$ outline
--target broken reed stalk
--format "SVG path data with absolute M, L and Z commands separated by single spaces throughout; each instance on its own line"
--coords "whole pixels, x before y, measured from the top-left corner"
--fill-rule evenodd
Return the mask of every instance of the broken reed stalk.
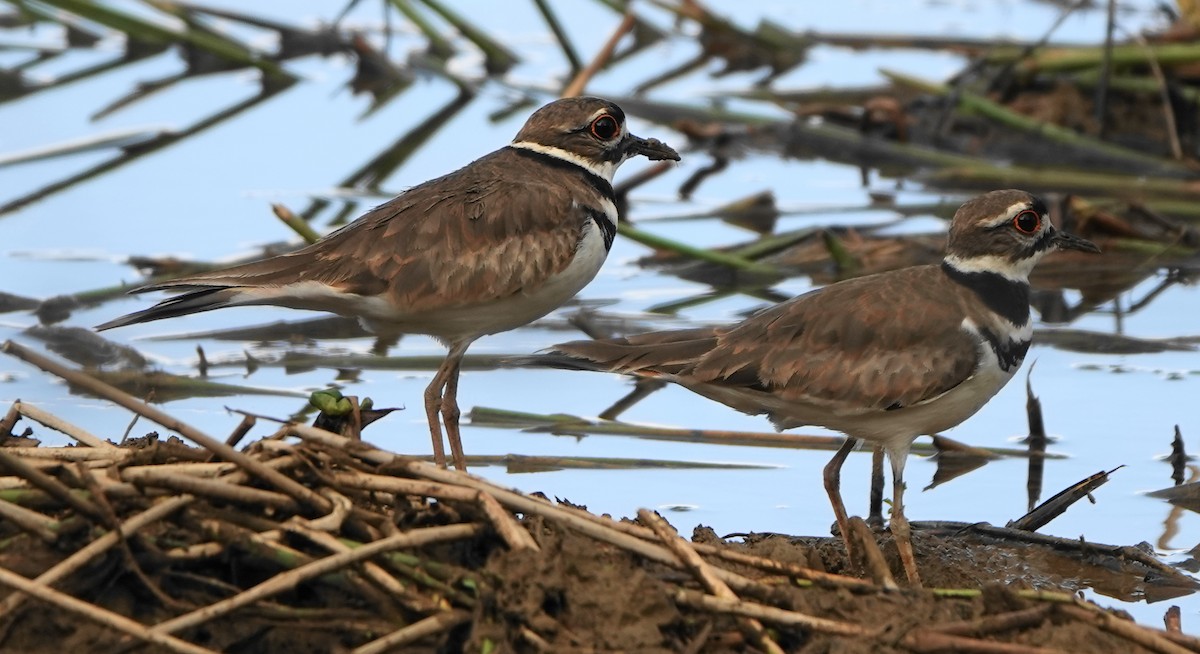
M 498 532 L 507 523 L 533 542 L 528 532 L 515 522 L 511 511 L 536 515 L 648 559 L 693 573 L 713 595 L 680 590 L 673 595 L 680 605 L 735 616 L 763 648 L 772 651 L 770 639 L 759 640 L 752 619 L 790 627 L 859 638 L 880 637 L 870 627 L 739 600 L 732 589 L 770 598 L 774 586 L 714 566 L 699 554 L 799 579 L 809 577 L 824 585 L 877 593 L 880 587 L 863 580 L 796 569 L 789 565 L 733 552 L 723 552 L 711 545 L 689 543 L 675 535 L 660 517 L 643 511 L 641 517 L 650 527 L 619 523 L 571 508 L 557 506 L 461 473 L 446 471 L 317 429 L 296 424 L 284 430 L 314 444 L 315 452 L 343 452 L 392 472 L 417 476 L 417 480 L 348 471 L 331 471 L 320 478 L 338 487 L 399 495 L 438 496 L 481 505 Z M 270 552 L 291 551 L 293 570 L 231 598 L 147 629 L 141 638 L 154 638 L 226 615 L 229 611 L 295 587 L 301 580 L 328 574 L 389 548 L 387 538 L 400 539 L 402 548 L 418 544 L 409 539 L 430 530 L 388 536 L 364 546 L 329 533 L 341 529 L 354 510 L 348 496 L 329 487 L 322 491 L 333 511 L 313 521 L 296 516 L 281 524 L 239 513 L 260 532 L 235 536 L 230 542 L 245 548 L 248 537 Z M 360 568 L 375 583 L 364 585 L 350 576 L 338 576 L 349 590 L 380 601 L 394 599 L 427 618 L 363 646 L 367 653 L 442 632 L 469 619 L 456 610 L 439 612 L 438 605 L 414 597 L 384 568 L 396 564 L 392 557 L 409 557 L 408 553 L 394 552 Z M 1030 611 L 914 631 L 905 636 L 904 645 L 916 651 L 954 650 L 968 652 L 1046 652 L 1035 648 L 976 640 L 970 636 L 1002 630 L 1009 624 L 1032 624 L 1041 613 Z M 1181 635 L 1143 634 L 1141 626 L 1106 622 L 1096 622 L 1110 631 L 1168 653 Z M 120 532 L 126 535 L 194 501 L 190 496 L 170 499 L 119 525 Z M 256 450 L 257 455 L 276 455 L 266 463 L 276 469 L 290 466 L 304 455 L 273 439 Z M 281 545 L 279 535 L 286 530 L 301 535 L 334 555 L 319 560 Z M 178 473 L 184 465 L 196 466 L 201 475 L 181 475 L 199 479 L 222 470 L 232 471 L 220 478 L 222 483 L 252 480 L 248 472 L 222 464 L 167 464 Z M 111 532 L 69 559 L 75 570 L 119 540 Z M 1076 605 L 1085 614 L 1100 611 L 1064 594 L 1035 593 L 1028 597 Z M 485 527 L 479 524 L 456 525 L 461 537 L 477 536 Z M 972 597 L 979 593 L 933 591 L 936 597 Z M 148 479 L 146 472 L 127 473 L 147 466 L 130 466 L 124 471 L 129 478 Z M 221 551 L 212 542 L 202 547 L 212 557 Z M 45 576 L 27 583 L 41 587 L 52 582 Z M 505 537 L 511 548 L 522 536 Z M 58 565 L 49 576 L 66 576 Z M 11 595 L 0 607 L 0 613 L 14 599 Z M 1129 628 L 1140 633 L 1126 636 Z
M 327 500 L 296 481 L 270 468 L 164 412 L 128 394 L 85 373 L 71 369 L 10 340 L 0 346 L 0 350 L 16 357 L 85 390 L 94 395 L 108 400 L 177 433 L 226 460 L 236 463 L 245 470 L 267 482 L 301 502 L 315 508 L 323 513 L 328 511 L 330 506 Z
M 1155 58 L 1148 58 L 1149 67 L 1158 86 L 1157 90 L 1163 109 L 1164 127 L 1174 160 L 1182 162 L 1184 158 L 1175 112 L 1172 103 L 1172 90 L 1161 67 Z M 1134 33 L 1133 37 L 1137 44 L 1145 49 L 1149 49 L 1149 44 L 1141 33 Z M 1101 78 L 1106 89 L 1111 87 L 1111 70 L 1105 70 Z M 1110 20 L 1116 5 L 1109 5 Z M 1109 31 L 1111 35 L 1112 25 L 1110 21 Z M 1111 45 L 1109 49 L 1111 55 Z
M 877 587 L 868 580 L 806 568 L 795 564 L 763 558 L 724 548 L 702 543 L 694 543 L 693 547 L 701 553 L 733 563 L 749 566 L 774 575 L 789 577 L 802 583 L 797 583 L 797 586 L 816 585 L 833 588 L 837 587 L 860 591 L 874 591 Z M 620 526 L 637 527 L 627 523 L 616 523 Z
M 1108 481 L 1110 475 L 1122 466 L 1109 471 L 1101 471 L 1089 476 L 1058 493 L 1016 520 L 1009 523 L 1006 527 L 1012 529 L 1024 531 L 1035 532 L 1063 513 L 1072 505 L 1085 497 L 1090 497 L 1093 492 Z
M 202 496 L 221 502 L 229 502 L 237 504 L 263 506 L 291 513 L 300 513 L 304 507 L 286 494 L 248 487 L 233 483 L 187 476 L 178 476 L 170 472 L 150 469 L 138 471 L 137 482 L 146 486 L 167 488 L 175 491 Z
M 1005 527 L 998 527 L 981 523 L 960 524 L 958 530 L 962 533 L 970 532 L 996 539 L 1029 544 L 1036 544 L 1066 551 L 1104 553 L 1119 559 L 1136 562 L 1155 572 L 1162 577 L 1172 579 L 1186 586 L 1195 586 L 1195 579 L 1135 547 L 1101 544 L 1043 534 Z
M 198 29 L 185 23 L 184 29 L 165 27 L 157 21 L 146 20 L 135 14 L 109 7 L 79 0 L 55 0 L 54 6 L 91 21 L 117 30 L 138 41 L 162 46 L 189 45 L 230 63 L 259 69 L 265 77 L 277 80 L 297 80 L 294 76 L 282 68 L 280 64 L 229 37 L 214 31 Z M 161 3 L 156 8 L 169 14 L 173 13 L 171 4 Z
M 994 615 L 989 615 L 978 619 L 942 624 L 936 627 L 936 631 L 949 635 L 980 636 L 1000 631 L 1029 628 L 1042 623 L 1052 612 L 1055 608 L 1055 604 L 1043 604 L 1028 608 Z
M 257 424 L 257 418 L 252 415 L 244 414 L 241 422 L 231 432 L 224 443 L 230 447 L 236 447 L 245 436 Z M 215 461 L 217 457 L 215 453 L 209 456 L 209 461 Z
M 0 448 L 0 469 L 6 469 L 28 481 L 32 486 L 47 493 L 75 511 L 103 524 L 105 520 L 105 514 L 96 505 L 80 496 L 72 493 L 70 489 L 56 479 L 44 473 L 20 458 L 12 456 Z
M 1128 93 L 1157 94 L 1161 92 L 1161 83 L 1156 79 L 1135 74 L 1118 74 L 1110 76 L 1108 82 L 1111 89 Z M 1072 77 L 1075 83 L 1084 87 L 1095 87 L 1099 82 L 1100 77 L 1099 71 L 1092 70 L 1079 72 Z M 1200 102 L 1200 90 L 1190 86 L 1175 85 L 1171 90 L 1192 103 Z
M 866 569 L 875 583 L 888 590 L 896 590 L 900 588 L 894 578 L 880 549 L 872 531 L 860 516 L 851 516 L 848 523 L 851 531 L 850 537 L 859 545 L 856 549 L 860 552 Z
M 454 485 L 435 482 L 363 473 L 336 472 L 330 479 L 340 486 L 372 491 L 391 493 L 397 495 L 411 495 L 468 502 L 474 501 L 479 492 Z
M 1136 43 L 1114 45 L 1111 55 L 1111 62 L 1114 68 L 1121 68 L 1143 65 L 1152 59 L 1160 66 L 1168 68 L 1200 62 L 1200 43 L 1157 44 L 1144 47 Z M 1098 68 L 1105 57 L 1104 46 L 1096 47 L 1046 48 L 1023 58 L 1016 69 L 1022 73 L 1075 71 Z M 1013 48 L 1004 47 L 991 50 L 983 59 L 988 63 L 1010 63 L 1021 53 Z
M 566 414 L 540 414 L 477 406 L 468 413 L 471 424 L 487 427 L 510 428 L 551 433 L 557 435 L 617 435 L 657 440 L 732 445 L 748 445 L 758 447 L 777 447 L 834 451 L 840 448 L 845 438 L 838 436 L 808 435 L 804 434 L 675 428 L 644 425 L 604 419 L 597 420 Z M 972 449 L 993 455 L 1025 458 L 1031 455 L 1026 449 L 988 447 Z M 920 454 L 935 454 L 941 450 L 934 445 L 923 443 L 914 443 L 911 451 Z M 1065 455 L 1054 453 L 1042 453 L 1043 457 L 1049 459 L 1064 459 Z M 944 441 L 955 443 L 942 435 Z
M 431 616 L 364 647 L 380 647 L 443 631 L 464 620 L 460 612 L 435 613 L 437 605 L 412 596 L 392 573 L 405 574 L 464 607 L 475 602 L 437 580 L 410 566 L 423 564 L 412 555 L 392 550 L 440 540 L 478 536 L 486 526 L 472 523 L 388 535 L 366 525 L 376 539 L 364 545 L 336 535 L 358 511 L 351 500 L 357 490 L 413 496 L 442 497 L 475 504 L 511 549 L 532 549 L 538 545 L 511 513 L 536 515 L 646 559 L 693 573 L 713 595 L 681 590 L 674 594 L 680 604 L 736 616 L 760 647 L 774 652 L 762 621 L 835 635 L 877 637 L 869 627 L 740 600 L 733 591 L 769 598 L 775 586 L 714 565 L 717 558 L 805 582 L 877 593 L 880 587 L 863 580 L 816 572 L 702 544 L 690 544 L 671 532 L 659 517 L 643 511 L 642 518 L 650 527 L 621 523 L 518 493 L 469 475 L 445 470 L 305 425 L 288 425 L 276 435 L 296 435 L 313 448 L 306 454 L 279 440 L 266 440 L 248 457 L 275 457 L 255 464 L 275 472 L 301 461 L 348 455 L 411 479 L 352 471 L 330 471 L 319 478 L 347 492 L 326 487 L 318 494 L 330 510 L 312 521 L 296 515 L 283 523 L 242 513 L 238 521 L 254 529 L 209 520 L 213 543 L 198 543 L 198 556 L 218 556 L 223 541 L 244 548 L 253 543 L 291 570 L 232 597 L 143 630 L 139 639 L 158 638 L 226 615 L 231 611 L 287 590 L 310 578 L 338 573 L 332 580 L 384 607 L 393 598 L 417 613 Z M 189 464 L 166 464 L 161 470 L 127 465 L 115 483 L 99 470 L 79 470 L 77 474 L 92 475 L 92 492 L 109 494 L 117 486 L 137 490 L 169 478 L 208 482 L 189 486 L 225 504 L 232 498 L 268 512 L 305 509 L 287 494 L 235 486 L 263 476 L 235 464 L 197 462 Z M 16 579 L 13 585 L 39 598 L 53 592 L 46 586 L 83 566 L 137 530 L 195 501 L 194 495 L 169 499 L 126 521 L 35 580 Z M 992 631 L 1034 620 L 1039 614 L 1032 613 L 944 625 L 945 631 L 925 629 L 908 633 L 904 645 L 920 652 L 949 648 L 961 651 L 1032 652 L 1040 650 L 976 640 L 966 635 Z M 1196 640 L 1179 634 L 1161 633 L 1121 621 L 1066 594 L 1024 592 L 1020 595 L 1064 604 L 1078 617 L 1155 651 L 1172 652 Z M 290 530 L 333 554 L 319 559 L 284 545 L 279 537 Z M 374 584 L 338 572 L 353 562 L 367 563 L 360 568 Z M 977 597 L 980 591 L 934 589 L 931 594 L 938 597 Z M 107 448 L 86 448 L 109 456 L 100 462 L 116 465 L 125 460 Z M 13 593 L 0 604 L 0 614 L 19 603 L 25 595 Z M 238 530 L 223 539 L 219 532 Z M 364 560 L 379 554 L 375 564 Z M 375 525 L 389 527 L 386 518 Z
M 498 75 L 507 71 L 520 62 L 520 58 L 512 51 L 467 20 L 463 18 L 443 4 L 442 0 L 419 0 L 457 30 L 461 35 L 470 41 L 485 54 L 485 67 L 489 73 Z
M 1156 168 L 1184 170 L 1171 161 L 1096 139 L 1067 128 L 1037 120 L 1016 112 L 986 98 L 961 89 L 954 89 L 894 71 L 881 69 L 881 74 L 900 85 L 912 87 L 928 93 L 956 98 L 959 108 L 981 115 L 1011 128 L 1039 136 L 1062 144 L 1087 150 L 1120 160 Z
M 82 444 L 99 449 L 117 450 L 116 446 L 67 421 L 46 412 L 35 406 L 24 403 L 19 400 L 13 403 L 11 410 L 24 417 L 37 422 L 49 428 L 69 436 Z
M 56 542 L 58 538 L 58 530 L 60 526 L 58 521 L 50 517 L 7 501 L 0 501 L 0 518 L 10 521 L 23 530 L 37 537 L 49 545 Z
M 544 456 L 505 454 L 503 455 L 469 455 L 465 457 L 469 468 L 492 466 L 506 467 L 510 473 L 562 469 L 587 470 L 648 469 L 740 469 L 769 468 L 776 467 L 769 464 L 704 462 L 680 460 L 619 458 L 611 457 Z M 435 461 L 432 455 L 413 457 L 428 461 Z
M 628 535 L 606 524 L 585 519 L 575 512 L 494 484 L 472 475 L 441 470 L 432 464 L 404 458 L 361 442 L 351 441 L 333 433 L 303 425 L 290 425 L 289 432 L 303 440 L 341 449 L 352 455 L 377 465 L 387 465 L 407 472 L 417 477 L 452 485 L 457 485 L 489 493 L 511 511 L 536 515 L 557 522 L 564 523 L 583 534 L 634 552 L 646 558 L 674 567 L 681 566 L 675 556 L 663 547 Z M 757 583 L 737 573 L 719 569 L 717 573 L 723 581 L 738 590 L 758 587 Z
M 558 18 L 546 0 L 534 0 L 534 4 L 554 36 L 570 67 L 572 75 L 577 74 L 584 66 L 573 44 Z
M 634 28 L 636 22 L 636 18 L 632 10 L 627 9 L 619 25 L 594 58 L 586 67 L 579 71 L 568 85 L 563 89 L 561 97 L 566 98 L 575 97 L 581 94 L 592 77 L 606 66 L 611 59 L 616 47 L 620 40 Z
M 168 634 L 156 633 L 135 621 L 55 590 L 0 567 L 0 584 L 28 594 L 61 609 L 115 629 L 147 643 L 155 644 L 177 654 L 218 654 L 213 650 L 194 645 Z
M 1173 642 L 1168 638 L 1169 634 L 1160 634 L 1150 629 L 1143 628 L 1136 624 L 1097 610 L 1089 610 L 1077 605 L 1062 605 L 1059 610 L 1077 620 L 1091 623 L 1130 642 L 1162 654 L 1193 654 L 1193 650 Z
M 638 513 L 639 517 L 679 559 L 685 568 L 690 571 L 712 596 L 722 599 L 735 601 L 739 599 L 728 586 L 717 577 L 709 564 L 658 515 L 646 509 L 640 509 Z M 739 625 L 753 644 L 759 649 L 772 654 L 783 654 L 783 650 L 766 631 L 761 622 L 754 618 L 741 616 L 738 619 Z
M 409 0 L 391 0 L 390 4 L 394 7 L 422 33 L 428 41 L 428 49 L 430 54 L 443 59 L 448 59 L 457 51 L 450 39 L 440 33 L 430 20 L 413 8 Z
M 1168 633 L 1182 633 L 1181 610 L 1178 605 L 1171 605 L 1164 615 L 1164 625 Z
M 300 534 L 329 551 L 336 554 L 342 554 L 352 551 L 351 547 L 328 532 L 315 529 L 308 525 L 302 524 L 302 519 L 294 519 L 290 523 L 283 526 L 290 531 Z M 361 564 L 363 571 L 369 579 L 396 598 L 401 599 L 408 595 L 404 585 L 374 562 L 366 561 Z M 422 607 L 408 606 L 409 610 L 426 611 L 431 607 Z
M 1154 176 L 1126 175 L 1055 168 L 1033 168 L 1009 165 L 1004 167 L 992 166 L 951 166 L 921 174 L 919 179 L 939 187 L 971 188 L 988 187 L 1024 187 L 1032 190 L 1053 189 L 1060 192 L 1154 198 L 1158 200 L 1183 198 L 1193 200 L 1200 198 L 1200 191 L 1190 179 Z
M 408 459 L 376 448 L 364 442 L 351 441 L 341 436 L 303 425 L 293 425 L 288 429 L 301 439 L 339 448 L 370 463 L 402 469 L 416 476 L 450 485 L 457 485 L 488 492 L 510 510 L 539 516 L 565 525 L 582 533 L 625 549 L 645 558 L 678 568 L 683 566 L 670 551 L 630 535 L 626 531 L 640 530 L 652 538 L 658 538 L 648 529 L 631 525 L 622 525 L 625 529 L 618 528 L 612 520 L 551 504 L 496 485 L 468 474 L 439 469 L 431 464 Z M 1098 607 L 1082 603 L 1071 594 L 1040 591 L 1017 591 L 1020 596 L 1030 599 L 1069 604 L 1085 612 L 1107 615 Z M 728 570 L 713 568 L 714 575 L 735 590 L 763 593 L 766 589 L 761 584 Z M 827 633 L 861 635 L 867 633 L 856 625 L 827 620 L 830 624 L 817 622 L 821 631 Z M 935 595 L 943 597 L 977 597 L 981 591 L 974 589 L 931 589 Z M 821 619 L 793 612 L 784 620 L 786 625 L 805 618 Z M 1137 629 L 1146 629 L 1155 634 L 1155 630 L 1133 625 Z M 703 547 L 696 545 L 697 550 L 703 551 Z M 709 600 L 700 600 L 709 605 Z
M 196 498 L 187 494 L 161 501 L 150 508 L 120 523 L 117 529 L 104 534 L 40 575 L 33 581 L 37 583 L 47 585 L 53 584 L 85 566 L 101 554 L 146 526 L 164 518 L 192 503 Z M 25 598 L 21 593 L 14 593 L 0 601 L 0 615 L 4 615 L 16 609 Z M 296 457 L 280 457 L 267 463 L 277 470 L 290 465 Z M 224 477 L 231 482 L 243 482 L 249 478 L 247 472 L 237 470 Z
M 799 628 L 826 634 L 864 638 L 872 638 L 876 635 L 873 631 L 859 625 L 822 618 L 739 599 L 725 599 L 686 589 L 678 589 L 672 597 L 677 604 L 714 612 L 753 618 L 770 623 Z
M 383 636 L 350 651 L 350 654 L 383 654 L 387 652 L 396 651 L 398 647 L 416 642 L 423 638 L 447 631 L 467 622 L 472 618 L 472 614 L 466 610 L 456 609 L 441 612 Z
M 1002 643 L 946 634 L 931 629 L 919 628 L 906 634 L 899 644 L 915 652 L 928 653 L 954 652 L 962 654 L 1073 654 L 1066 650 L 1013 643 Z
M 634 241 L 653 249 L 673 252 L 689 259 L 718 265 L 756 276 L 761 276 L 765 279 L 773 279 L 783 277 L 783 273 L 774 266 L 713 250 L 693 246 L 632 227 L 628 222 L 622 222 L 618 227 L 618 233 Z
M 286 206 L 280 203 L 272 203 L 271 208 L 276 217 L 303 239 L 306 244 L 312 244 L 319 240 L 321 237 L 312 227 L 308 222 L 293 212 Z
M 477 491 L 475 499 L 499 536 L 503 539 L 510 549 L 516 551 L 525 550 L 540 552 L 540 548 L 529 532 L 520 526 L 511 513 L 507 512 L 491 494 L 483 491 Z
M 400 533 L 366 544 L 347 552 L 332 555 L 309 563 L 276 576 L 232 597 L 155 625 L 149 631 L 153 634 L 168 634 L 208 622 L 261 599 L 292 589 L 302 582 L 395 549 L 417 547 L 434 543 L 472 538 L 482 532 L 482 526 L 475 524 L 459 524 L 454 525 L 422 528 Z

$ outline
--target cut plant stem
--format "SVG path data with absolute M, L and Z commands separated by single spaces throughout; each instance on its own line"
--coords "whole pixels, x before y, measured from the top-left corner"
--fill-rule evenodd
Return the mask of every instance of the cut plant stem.
M 984 97 L 962 89 L 957 89 L 886 69 L 880 69 L 880 73 L 898 84 L 915 88 L 937 95 L 956 98 L 960 108 L 986 117 L 1011 128 L 1041 136 L 1056 142 L 1088 150 L 1110 157 L 1166 170 L 1175 170 L 1182 174 L 1190 171 L 1171 161 L 1102 141 L 1060 126 L 1036 120 L 1013 111 Z
M 618 227 L 618 232 L 631 240 L 655 249 L 671 251 L 691 259 L 725 266 L 749 273 L 782 278 L 781 272 L 773 266 L 756 262 L 740 257 L 690 245 L 643 231 L 623 222 Z
M 593 420 L 567 414 L 539 414 L 476 406 L 469 414 L 472 425 L 487 427 L 510 428 L 548 432 L 558 435 L 618 435 L 656 440 L 764 447 L 824 450 L 837 450 L 845 440 L 839 436 L 826 436 L 785 433 L 730 431 L 677 428 L 638 425 L 614 421 Z M 1027 450 L 1012 448 L 977 448 L 996 455 L 1019 457 L 1029 456 Z M 915 453 L 933 454 L 939 450 L 931 444 L 915 443 L 912 448 Z M 1055 459 L 1066 458 L 1060 455 L 1047 452 L 1046 458 Z
M 604 469 L 608 470 L 629 469 L 765 469 L 773 466 L 757 464 L 725 463 L 692 461 L 610 457 L 580 457 L 536 456 L 508 454 L 504 455 L 467 456 L 467 461 L 469 468 L 494 465 L 507 467 L 509 473 L 548 471 L 566 469 Z M 432 460 L 432 457 L 422 457 L 426 460 Z
M 1166 68 L 1200 62 L 1200 44 L 1192 43 L 1160 44 L 1145 46 L 1136 43 L 1113 46 L 1111 54 L 1111 64 L 1114 69 L 1145 65 L 1151 58 Z M 1022 59 L 1017 67 L 1018 72 L 1024 73 L 1069 71 L 1099 67 L 1104 59 L 1104 46 L 1095 47 L 1049 48 L 1040 50 Z M 989 63 L 1008 63 L 1016 60 L 1023 51 L 1015 48 L 998 48 L 983 57 Z

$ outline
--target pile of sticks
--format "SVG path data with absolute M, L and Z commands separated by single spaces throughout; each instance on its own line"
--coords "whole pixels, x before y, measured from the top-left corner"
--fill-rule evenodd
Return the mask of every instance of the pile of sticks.
M 355 653 L 398 651 L 410 645 L 463 647 L 481 614 L 489 581 L 479 571 L 489 556 L 506 551 L 540 552 L 540 531 L 530 532 L 530 524 L 548 524 L 595 539 L 598 550 L 628 557 L 653 572 L 666 593 L 686 616 L 704 616 L 693 643 L 699 648 L 715 628 L 727 630 L 762 652 L 785 652 L 779 642 L 801 642 L 815 635 L 875 641 L 911 651 L 1046 652 L 1045 648 L 995 641 L 1005 633 L 1065 619 L 1087 623 L 1129 642 L 1130 651 L 1200 652 L 1200 639 L 1138 625 L 1065 593 L 1031 593 L 1035 607 L 964 621 L 918 626 L 897 637 L 865 615 L 856 621 L 811 615 L 786 608 L 785 592 L 912 593 L 914 600 L 971 596 L 965 592 L 887 591 L 874 582 L 749 555 L 725 543 L 697 544 L 683 539 L 654 512 L 640 510 L 638 523 L 620 522 L 375 447 L 367 443 L 310 426 L 290 424 L 238 451 L 117 390 L 9 342 L 3 349 L 171 429 L 200 445 L 197 450 L 173 439 L 119 447 L 26 403 L 15 402 L 0 423 L 1 440 L 23 419 L 63 432 L 79 443 L 71 447 L 0 447 L 0 563 L 17 544 L 40 543 L 64 555 L 33 578 L 0 566 L 0 585 L 12 590 L 0 600 L 0 644 L 11 625 L 3 622 L 31 598 L 120 632 L 129 645 L 152 644 L 162 651 L 197 653 L 225 646 L 216 636 L 237 611 L 251 610 L 297 621 L 311 614 L 315 581 L 340 591 L 347 618 L 337 625 Z M 64 590 L 106 558 L 116 559 L 157 598 L 157 606 L 130 611 L 87 601 Z M 206 592 L 177 597 L 139 568 L 153 551 L 157 570 L 185 571 L 183 578 Z M 510 647 L 554 652 L 563 646 L 531 623 L 514 628 Z M 278 572 L 248 583 L 234 574 L 239 558 L 271 561 Z M 477 554 L 471 558 L 447 554 L 464 546 Z M 573 651 L 586 651 L 590 643 L 573 643 Z M 234 437 L 249 429 L 244 421 Z

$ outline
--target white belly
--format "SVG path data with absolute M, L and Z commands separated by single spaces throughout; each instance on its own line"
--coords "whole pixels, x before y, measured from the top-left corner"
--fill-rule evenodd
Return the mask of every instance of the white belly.
M 823 426 L 839 430 L 853 437 L 868 440 L 890 449 L 907 448 L 917 436 L 936 433 L 953 428 L 975 414 L 1012 378 L 1019 366 L 1013 366 L 1007 371 L 1003 370 L 995 353 L 986 342 L 980 342 L 980 363 L 974 374 L 965 381 L 944 394 L 924 403 L 893 411 L 879 411 L 833 419 Z

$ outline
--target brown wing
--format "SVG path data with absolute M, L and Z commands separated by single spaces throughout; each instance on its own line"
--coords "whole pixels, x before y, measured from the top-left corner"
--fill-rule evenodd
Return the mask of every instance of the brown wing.
M 693 366 L 697 360 L 710 352 L 717 344 L 717 328 L 708 327 L 693 329 L 653 332 L 618 338 L 569 342 L 553 346 L 550 357 L 542 357 L 538 362 L 547 365 L 574 368 L 585 362 L 591 364 L 584 367 L 605 371 L 638 374 L 646 373 L 676 375 Z M 567 356 L 560 359 L 556 354 Z
M 840 283 L 787 301 L 729 327 L 657 332 L 618 339 L 573 342 L 554 347 L 555 352 L 596 364 L 590 367 L 619 372 L 669 375 L 679 383 L 749 413 L 763 413 L 769 395 L 773 404 L 817 405 L 849 412 L 907 407 L 938 396 L 970 378 L 977 366 L 978 350 L 973 338 L 961 329 L 962 314 L 956 295 L 947 292 L 935 267 L 918 267 Z
M 977 368 L 979 352 L 975 340 L 961 328 L 963 312 L 954 293 L 947 292 L 936 267 L 924 266 L 847 281 L 795 298 L 754 316 L 718 335 L 715 346 L 684 373 L 691 381 L 748 387 L 766 391 L 786 402 L 815 404 L 852 411 L 866 409 L 880 410 L 907 407 L 937 397 L 968 379 Z
M 401 309 L 410 311 L 471 305 L 505 297 L 534 288 L 569 265 L 589 216 L 585 208 L 574 203 L 563 186 L 563 175 L 571 174 L 560 170 L 534 171 L 527 175 L 513 174 L 515 160 L 510 150 L 499 150 L 456 172 L 413 188 L 312 245 L 287 255 L 149 286 L 141 290 L 188 287 L 278 287 L 305 281 L 321 282 L 350 293 L 387 296 Z M 589 186 L 588 192 L 600 198 Z

